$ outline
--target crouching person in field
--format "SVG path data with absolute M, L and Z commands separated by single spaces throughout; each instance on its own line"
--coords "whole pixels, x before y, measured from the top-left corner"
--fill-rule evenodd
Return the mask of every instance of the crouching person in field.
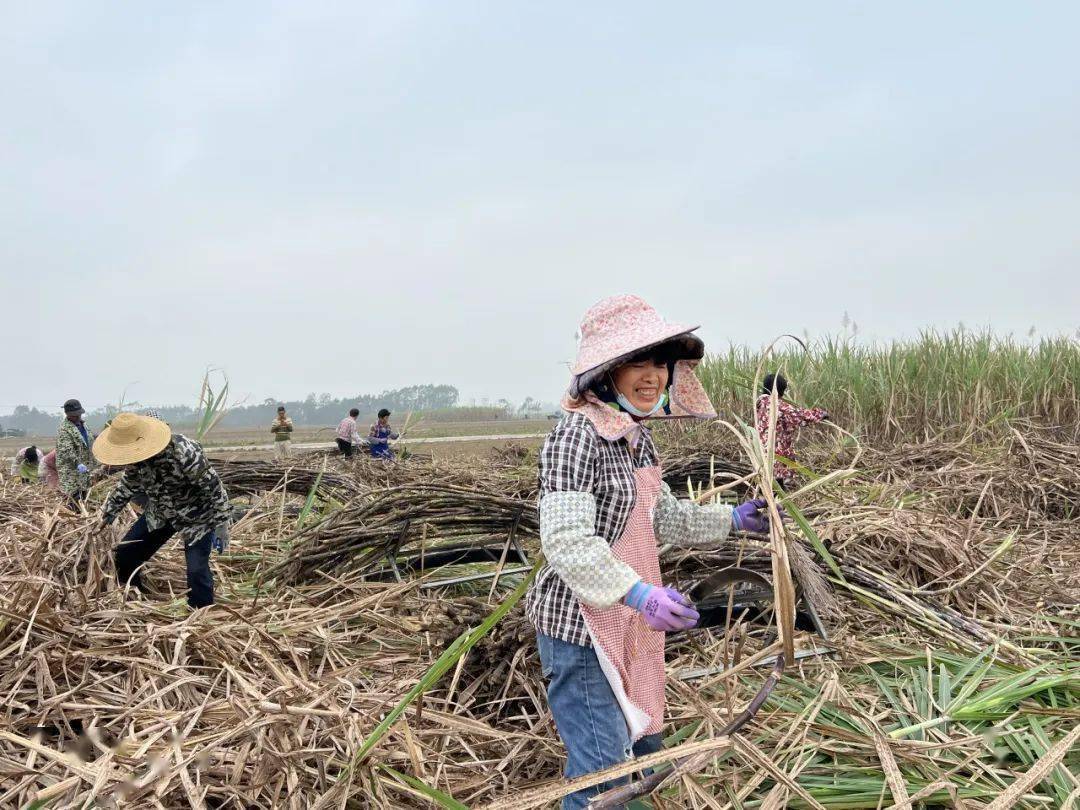
M 198 608 L 214 604 L 213 581 L 209 560 L 212 549 L 225 550 L 232 510 L 225 488 L 198 443 L 180 434 L 172 434 L 170 427 L 160 419 L 121 412 L 93 443 L 93 454 L 101 464 L 124 468 L 119 482 L 102 507 L 101 525 L 111 524 L 137 492 L 146 495 L 146 509 L 128 531 L 117 548 L 115 560 L 119 582 L 141 588 L 140 568 L 171 538 L 177 534 L 183 545 L 186 563 L 189 607 Z

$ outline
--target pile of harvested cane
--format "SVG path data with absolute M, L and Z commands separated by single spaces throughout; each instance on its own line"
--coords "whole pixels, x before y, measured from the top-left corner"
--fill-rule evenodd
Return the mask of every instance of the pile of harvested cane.
M 328 808 L 349 807 L 548 807 L 569 789 L 558 777 L 563 752 L 546 707 L 532 630 L 521 609 L 522 575 L 425 590 L 416 582 L 388 583 L 373 578 L 390 554 L 472 544 L 506 546 L 513 532 L 533 553 L 538 546 L 533 459 L 527 453 L 496 456 L 488 466 L 416 458 L 386 466 L 332 461 L 318 484 L 319 504 L 310 515 L 286 516 L 313 488 L 323 462 L 289 470 L 240 465 L 228 471 L 234 491 L 264 495 L 280 507 L 253 511 L 236 526 L 228 553 L 214 558 L 218 605 L 192 614 L 184 603 L 183 557 L 176 545 L 166 547 L 146 566 L 146 594 L 126 593 L 113 578 L 112 551 L 124 526 L 97 532 L 93 514 L 72 515 L 55 495 L 0 477 L 0 691 L 6 697 L 0 732 L 0 807 Z M 790 524 L 788 541 L 804 548 L 840 606 L 840 620 L 826 623 L 828 639 L 800 630 L 784 677 L 740 735 L 720 734 L 762 688 L 781 648 L 774 628 L 736 610 L 725 624 L 669 639 L 667 757 L 684 763 L 657 794 L 656 807 L 1066 807 L 1080 799 L 1080 613 L 1080 526 L 1074 520 L 1079 446 L 1035 426 L 1015 425 L 1015 433 L 865 450 L 854 475 L 830 480 L 791 498 L 807 525 Z M 662 560 L 668 580 L 685 586 L 733 565 L 770 577 L 773 547 L 761 538 L 742 536 L 714 551 L 670 550 Z M 743 463 L 727 434 L 659 431 L 668 470 L 691 479 Z M 824 443 L 805 454 L 807 467 L 825 472 L 845 449 Z
M 312 451 L 308 457 L 310 467 L 320 467 L 324 462 L 335 472 L 345 475 L 367 490 L 383 489 L 423 482 L 497 491 L 504 495 L 521 498 L 534 497 L 537 490 L 535 450 L 518 445 L 511 444 L 506 447 L 493 449 L 483 464 L 465 463 L 456 458 L 445 458 L 428 454 L 412 454 L 392 460 L 376 459 L 362 455 L 346 458 L 329 451 Z
M 355 478 L 329 470 L 299 466 L 284 466 L 270 461 L 229 459 L 215 461 L 214 466 L 231 496 L 253 494 L 282 489 L 293 494 L 305 495 L 313 489 L 317 480 L 323 492 L 332 492 L 346 498 L 353 496 L 364 488 Z
M 270 571 L 269 577 L 283 572 L 289 581 L 309 579 L 321 572 L 344 566 L 362 574 L 385 561 L 388 554 L 413 551 L 436 550 L 447 547 L 488 546 L 494 543 L 506 544 L 538 537 L 538 519 L 535 505 L 526 501 L 439 484 L 414 484 L 373 492 L 331 514 L 328 519 L 300 533 L 297 537 L 288 563 Z

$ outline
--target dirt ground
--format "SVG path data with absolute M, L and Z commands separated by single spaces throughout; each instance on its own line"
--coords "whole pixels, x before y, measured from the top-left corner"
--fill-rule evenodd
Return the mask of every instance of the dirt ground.
M 422 420 L 415 420 L 405 436 L 415 438 L 425 438 L 481 435 L 546 433 L 555 425 L 553 420 L 506 420 L 446 423 L 426 423 Z M 215 447 L 270 444 L 273 438 L 267 429 L 257 428 L 219 429 L 213 430 L 204 445 L 210 452 Z M 55 446 L 55 433 L 47 436 L 7 437 L 0 439 L 0 457 L 11 457 L 21 448 L 33 443 L 47 452 Z M 293 441 L 297 443 L 320 442 L 333 442 L 336 426 L 330 427 L 297 427 L 293 434 Z M 484 450 L 494 444 L 482 442 L 457 442 L 445 446 L 451 456 L 475 455 L 474 443 Z M 442 451 L 439 444 L 424 444 L 417 447 L 425 452 Z M 268 452 L 254 450 L 242 457 L 271 457 Z M 368 425 L 360 425 L 361 433 L 366 434 Z M 176 431 L 185 434 L 184 427 Z M 396 429 L 401 429 L 401 424 L 395 424 Z
M 442 443 L 428 443 L 414 446 L 413 452 L 445 458 L 478 458 L 487 455 L 491 449 L 511 443 L 532 447 L 541 445 L 542 438 L 506 439 L 446 442 Z M 208 456 L 213 459 L 259 459 L 268 460 L 274 457 L 272 450 L 261 449 L 216 451 L 213 447 L 208 447 Z M 403 446 L 409 447 L 406 441 Z

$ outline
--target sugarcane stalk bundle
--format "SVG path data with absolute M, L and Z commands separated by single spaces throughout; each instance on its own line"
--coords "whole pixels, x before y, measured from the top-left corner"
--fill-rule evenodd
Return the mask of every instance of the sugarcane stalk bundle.
M 501 495 L 436 484 L 411 484 L 367 494 L 337 511 L 326 520 L 297 535 L 288 563 L 279 570 L 291 581 L 301 581 L 341 566 L 363 573 L 381 565 L 389 553 L 431 551 L 447 547 L 485 546 L 508 541 L 512 532 L 520 539 L 537 538 L 540 531 L 535 504 Z

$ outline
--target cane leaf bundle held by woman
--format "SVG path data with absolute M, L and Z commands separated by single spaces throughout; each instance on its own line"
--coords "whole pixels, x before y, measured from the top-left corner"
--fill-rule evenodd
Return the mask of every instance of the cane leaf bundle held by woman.
M 625 295 L 605 299 L 588 310 L 582 322 L 578 354 L 563 407 L 567 413 L 545 441 L 539 459 L 541 544 L 547 560 L 528 595 L 527 612 L 535 627 L 550 706 L 567 753 L 566 777 L 576 777 L 660 749 L 664 709 L 664 633 L 692 628 L 699 617 L 689 599 L 661 582 L 657 542 L 704 548 L 725 541 L 732 527 L 759 531 L 768 528 L 759 503 L 699 506 L 676 498 L 662 480 L 660 463 L 646 418 L 715 417 L 715 411 L 693 372 L 705 349 L 693 326 L 669 323 L 639 297 Z M 616 784 L 612 782 L 566 796 L 563 808 L 585 808 L 590 797 Z

